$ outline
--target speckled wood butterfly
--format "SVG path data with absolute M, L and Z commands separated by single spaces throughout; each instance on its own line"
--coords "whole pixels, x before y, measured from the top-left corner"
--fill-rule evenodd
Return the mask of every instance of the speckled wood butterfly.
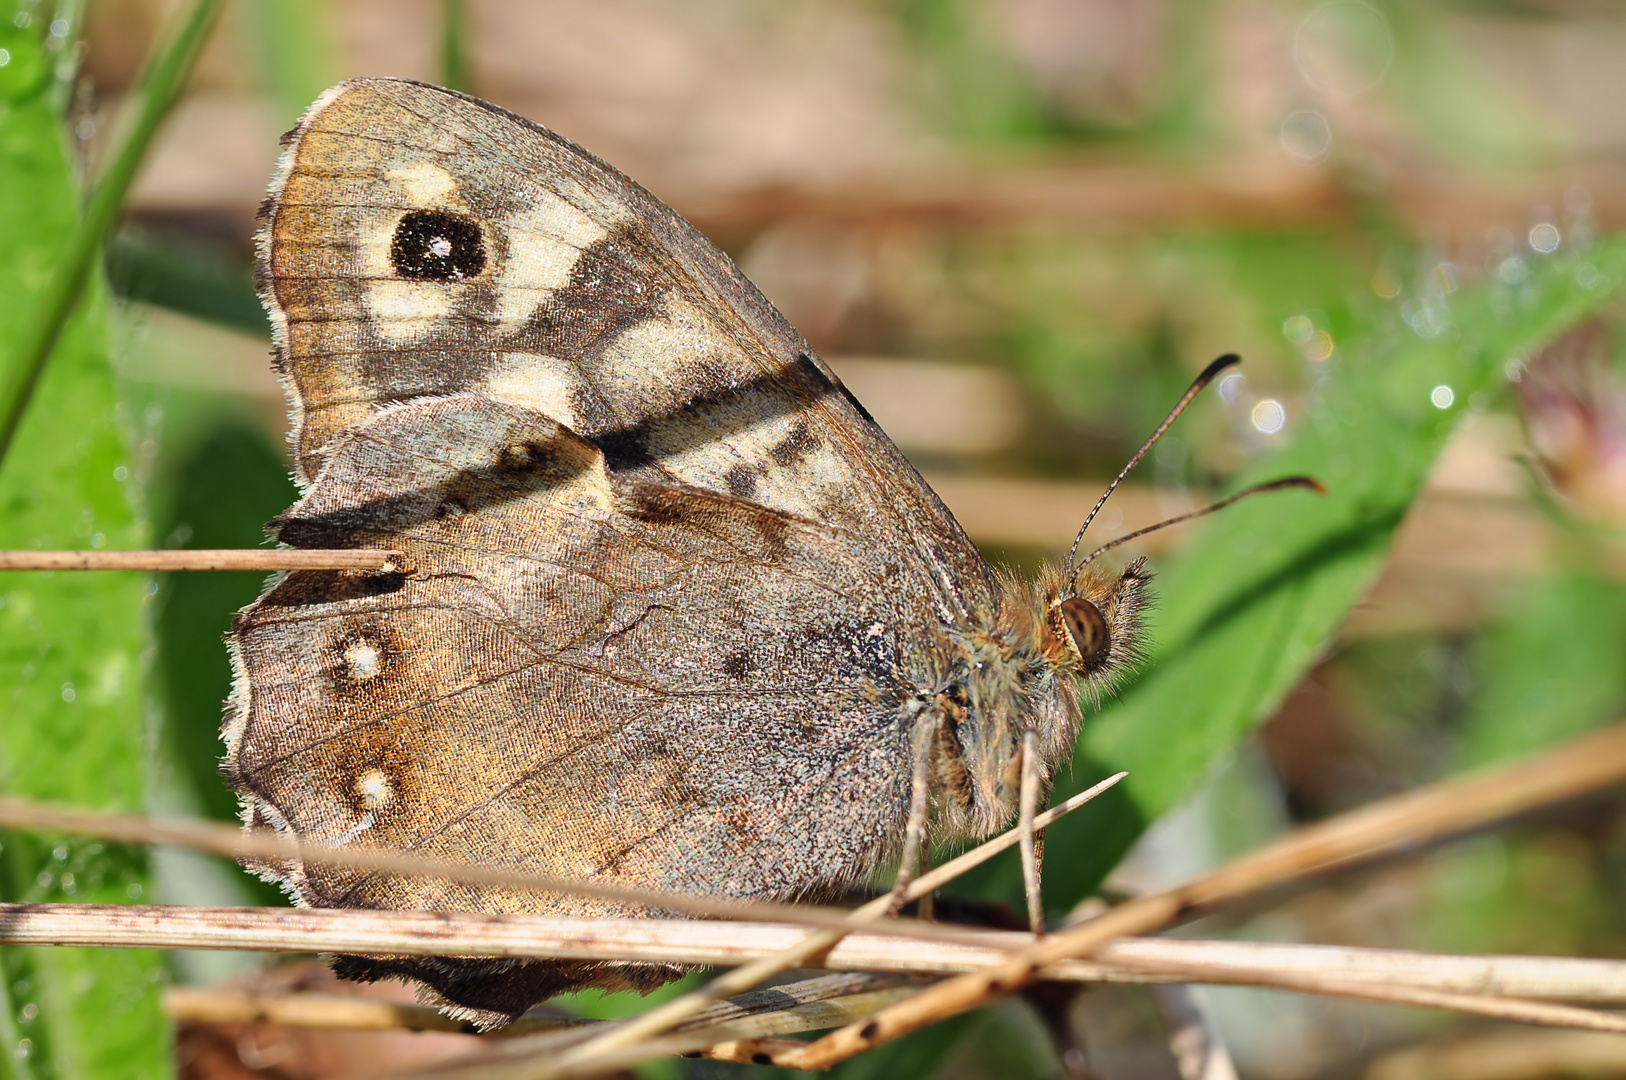
M 243 800 L 247 827 L 559 876 L 734 898 L 827 899 L 894 860 L 911 866 L 925 825 L 935 840 L 983 837 L 1012 820 L 1024 766 L 1047 778 L 1071 748 L 1084 702 L 1101 694 L 1135 657 L 1146 576 L 1138 560 L 1118 575 L 1056 567 L 1029 581 L 993 571 L 936 496 L 829 368 L 717 248 L 634 181 L 556 134 L 479 100 L 416 82 L 365 78 L 330 89 L 289 136 L 263 212 L 258 274 L 292 411 L 292 452 L 302 497 L 272 528 L 292 547 L 383 547 L 406 553 L 393 572 L 298 571 L 281 576 L 237 620 L 230 639 L 238 680 L 225 725 L 227 775 Z M 660 964 L 436 958 L 340 958 L 351 977 L 412 976 L 460 1014 L 493 1025 L 556 993 L 582 987 L 650 989 L 682 972 Z M 302 905 L 588 915 L 637 913 L 600 901 L 297 863 L 259 866 Z

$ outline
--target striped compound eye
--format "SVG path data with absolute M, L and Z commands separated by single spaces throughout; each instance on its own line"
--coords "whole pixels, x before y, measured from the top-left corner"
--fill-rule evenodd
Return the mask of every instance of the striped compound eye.
M 1111 646 L 1111 633 L 1105 618 L 1094 604 L 1081 598 L 1074 597 L 1060 602 L 1060 610 L 1072 642 L 1086 669 L 1093 667 L 1106 658 Z
M 397 225 L 390 246 L 390 264 L 399 275 L 410 280 L 455 281 L 478 276 L 485 267 L 487 258 L 480 226 L 470 218 L 443 211 L 418 210 L 407 213 Z

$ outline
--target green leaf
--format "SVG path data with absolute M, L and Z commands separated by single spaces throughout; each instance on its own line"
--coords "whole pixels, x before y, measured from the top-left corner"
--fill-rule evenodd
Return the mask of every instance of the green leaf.
M 127 226 L 117 231 L 107 242 L 105 260 L 109 283 L 114 292 L 125 298 L 160 306 L 262 337 L 269 336 L 269 323 L 253 284 L 253 270 L 246 256 L 240 257 L 218 245 L 136 226 Z
M 1626 584 L 1580 568 L 1523 584 L 1506 613 L 1481 641 L 1476 659 L 1481 685 L 1469 709 L 1459 746 L 1463 765 L 1472 766 L 1510 759 L 1566 739 L 1617 716 L 1626 698 Z
M 1427 339 L 1398 324 L 1339 341 L 1341 360 L 1295 424 L 1301 429 L 1293 444 L 1247 469 L 1238 485 L 1301 473 L 1316 477 L 1328 487 L 1326 496 L 1287 494 L 1253 500 L 1216 517 L 1178 560 L 1161 568 L 1158 591 L 1162 599 L 1152 621 L 1153 657 L 1143 676 L 1099 716 L 1087 720 L 1070 775 L 1058 783 L 1058 798 L 1120 768 L 1130 773 L 1126 783 L 1054 828 L 1046 868 L 1047 897 L 1068 906 L 1092 891 L 1148 824 L 1188 796 L 1282 698 L 1321 655 L 1382 564 L 1398 526 L 1463 412 L 1499 387 L 1506 364 L 1606 302 L 1626 279 L 1626 240 L 1610 239 L 1581 254 L 1545 261 L 1517 286 L 1489 280 L 1450 298 L 1449 321 Z
M 281 121 L 291 128 L 319 94 L 341 77 L 342 68 L 330 23 L 330 6 L 309 0 L 246 0 L 240 7 L 245 46 L 257 59 L 269 96 L 279 110 Z
M 143 666 L 148 647 L 145 578 L 126 574 L 12 573 L 0 578 L 0 671 L 4 671 L 4 722 L 0 724 L 0 791 L 102 809 L 142 811 L 150 766 L 143 700 Z M 93 279 L 63 328 L 0 478 L 0 547 L 138 547 L 144 544 L 131 481 L 132 466 L 117 420 L 118 401 L 108 361 L 105 290 Z M 0 1076 L 31 1078 L 161 1077 L 170 1072 L 171 1036 L 157 995 L 162 971 L 158 954 L 127 949 L 0 949 Z M 19 338 L 80 219 L 80 205 L 57 114 L 43 89 L 0 101 L 0 280 L 0 362 L 16 363 Z M 145 855 L 86 842 L 68 842 L 0 833 L 0 893 L 6 900 L 125 902 L 149 889 Z M 5 45 L 24 66 L 40 63 L 37 38 L 12 35 Z

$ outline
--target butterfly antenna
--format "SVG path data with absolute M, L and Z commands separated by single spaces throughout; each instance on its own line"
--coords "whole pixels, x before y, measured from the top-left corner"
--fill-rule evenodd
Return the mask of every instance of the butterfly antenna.
M 1100 555 L 1129 541 L 1155 531 L 1215 512 L 1252 496 L 1274 491 L 1296 488 L 1308 489 L 1320 494 L 1325 494 L 1325 489 L 1321 483 L 1309 477 L 1295 476 L 1253 486 L 1207 506 L 1148 526 L 1119 537 L 1098 548 L 1087 556 L 1078 566 L 1079 572 Z
M 1161 423 L 1104 491 L 1084 521 L 1070 548 L 1067 563 L 1069 580 L 1073 577 L 1076 553 L 1088 528 L 1114 490 L 1193 400 L 1214 378 L 1222 370 L 1240 362 L 1240 357 L 1232 352 L 1218 357 L 1200 373 Z

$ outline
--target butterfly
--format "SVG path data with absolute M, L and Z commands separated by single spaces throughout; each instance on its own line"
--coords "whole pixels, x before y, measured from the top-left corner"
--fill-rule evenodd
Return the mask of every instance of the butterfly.
M 561 877 L 731 899 L 829 899 L 894 862 L 912 868 L 923 842 L 981 838 L 1006 825 L 1070 752 L 1086 704 L 1107 692 L 1138 656 L 1149 575 L 1139 559 L 1115 574 L 1071 559 L 1029 580 L 991 569 L 932 490 L 826 364 L 719 249 L 633 180 L 551 131 L 475 98 L 412 81 L 361 78 L 325 92 L 286 139 L 258 233 L 258 283 L 273 326 L 276 364 L 292 405 L 291 453 L 302 496 L 271 528 L 290 547 L 386 547 L 405 554 L 390 572 L 287 572 L 236 618 L 228 640 L 237 678 L 224 725 L 226 777 L 242 799 L 245 824 L 318 842 L 397 850 Z M 495 1026 L 554 994 L 587 987 L 648 990 L 683 973 L 664 964 L 460 958 L 348 958 L 335 963 L 350 978 L 412 977 L 454 1014 Z M 596 916 L 639 913 L 607 901 L 284 861 L 256 866 L 301 905 Z

